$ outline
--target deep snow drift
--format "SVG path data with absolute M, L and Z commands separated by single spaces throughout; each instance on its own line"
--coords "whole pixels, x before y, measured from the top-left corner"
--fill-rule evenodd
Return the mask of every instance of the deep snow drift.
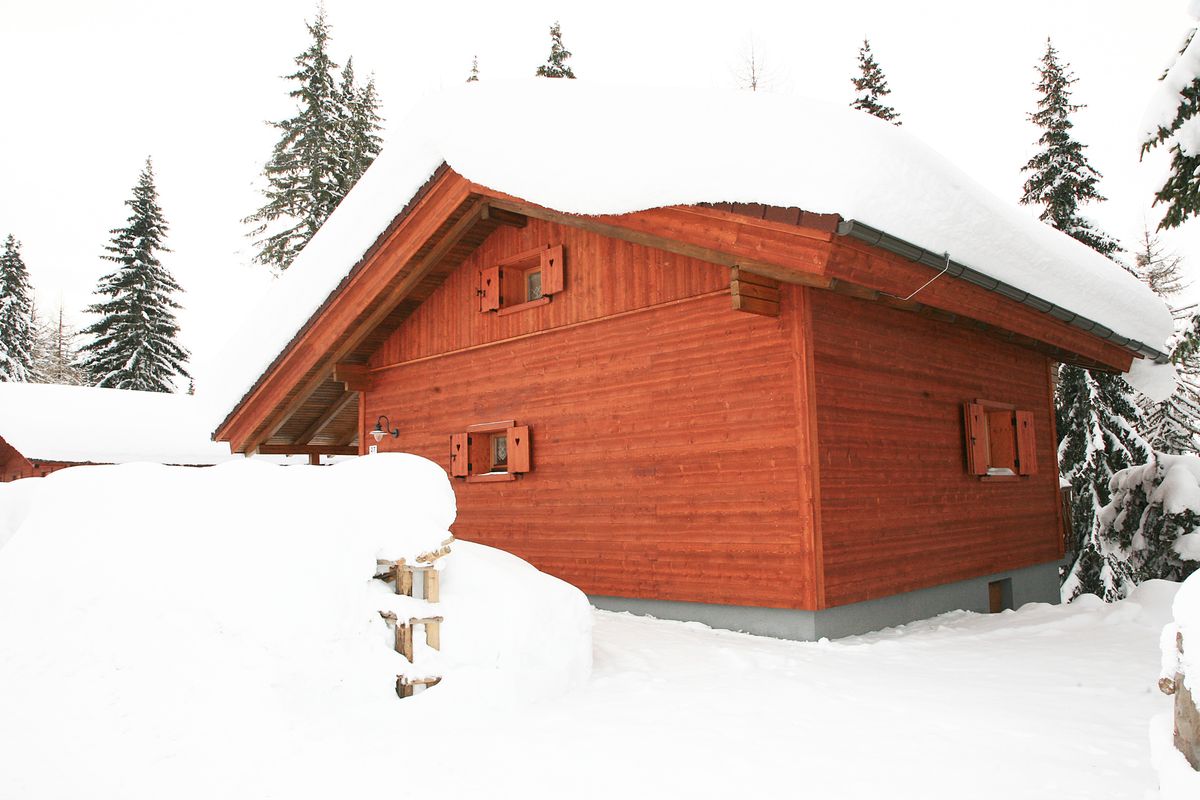
M 1116 264 L 1008 202 L 1000 200 L 909 133 L 861 112 L 801 98 L 750 92 L 601 86 L 584 82 L 534 79 L 518 83 L 490 82 L 465 85 L 429 99 L 406 115 L 414 124 L 395 124 L 381 155 L 327 221 L 221 356 L 223 381 L 208 388 L 215 428 L 443 161 L 473 182 L 561 211 L 582 214 L 619 214 L 668 205 L 707 202 L 742 202 L 799 207 L 812 212 L 842 214 L 949 257 L 1163 351 L 1174 328 L 1170 313 L 1148 288 Z M 551 110 L 555 135 L 530 135 L 531 120 Z M 735 124 L 689 124 L 681 135 L 679 120 L 693 119 L 701 109 L 708 119 L 736 120 Z M 1134 379 L 1149 385 L 1153 376 L 1138 373 Z
M 392 648 L 393 636 L 378 613 L 399 599 L 373 577 L 377 558 L 409 560 L 442 545 L 456 509 L 445 470 L 418 456 L 386 453 L 327 467 L 282 467 L 245 460 L 203 469 L 140 464 L 73 468 L 0 488 L 0 569 L 0 798 L 335 797 L 357 782 L 364 798 L 387 786 L 423 736 L 414 709 L 435 701 L 440 713 L 461 713 L 558 694 L 586 679 L 591 666 L 591 611 L 582 592 L 510 555 L 473 543 L 457 542 L 442 560 L 442 652 L 419 649 L 415 670 L 445 676 L 442 684 L 403 701 L 395 695 L 396 674 L 413 671 Z

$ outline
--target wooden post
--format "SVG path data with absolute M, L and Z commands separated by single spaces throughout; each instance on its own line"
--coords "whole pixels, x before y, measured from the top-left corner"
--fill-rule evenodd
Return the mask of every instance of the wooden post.
M 434 603 L 439 602 L 440 598 L 440 579 L 438 570 L 432 568 L 424 571 L 424 597 L 426 601 Z
M 414 652 L 413 628 L 411 623 L 406 621 L 404 622 L 397 620 L 395 631 L 395 650 L 400 653 L 411 663 L 413 662 Z
M 1174 745 L 1186 758 L 1194 770 L 1200 771 L 1200 709 L 1197 708 L 1195 696 L 1185 683 L 1183 674 L 1176 674 L 1174 681 L 1175 704 L 1174 709 Z M 1183 642 L 1182 633 L 1177 633 L 1177 647 L 1182 662 Z
M 412 570 L 401 561 L 396 564 L 396 576 L 395 580 L 396 586 L 396 593 L 401 595 L 412 596 L 413 592 L 413 577 Z

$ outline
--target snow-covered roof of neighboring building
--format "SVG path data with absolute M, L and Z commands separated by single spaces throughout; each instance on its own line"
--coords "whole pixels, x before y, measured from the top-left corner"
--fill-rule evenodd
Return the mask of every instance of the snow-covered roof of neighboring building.
M 308 245 L 222 357 L 223 381 L 210 389 L 214 426 L 234 407 L 442 162 L 473 182 L 567 214 L 622 214 L 663 206 L 718 202 L 758 203 L 841 215 L 931 250 L 1101 324 L 1120 335 L 1164 351 L 1173 326 L 1168 309 L 1142 283 L 1109 259 L 1042 223 L 1014 203 L 1000 200 L 932 149 L 903 130 L 861 112 L 801 98 L 749 92 L 599 86 L 582 81 L 536 79 L 521 83 L 471 83 L 431 98 L 395 124 L 384 151 Z
M 233 459 L 227 443 L 211 442 L 208 422 L 197 399 L 189 395 L 110 389 L 93 387 L 0 382 L 0 437 L 29 460 L 106 464 L 144 461 L 182 465 L 209 465 Z

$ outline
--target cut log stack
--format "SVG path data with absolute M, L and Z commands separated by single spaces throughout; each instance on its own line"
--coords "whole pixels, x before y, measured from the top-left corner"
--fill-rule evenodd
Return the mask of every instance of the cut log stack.
M 404 558 L 396 561 L 378 560 L 376 565 L 383 571 L 377 571 L 376 578 L 393 583 L 397 595 L 414 597 L 415 586 L 421 586 L 421 597 L 427 604 L 437 604 L 440 599 L 440 574 L 436 562 L 450 552 L 450 545 L 453 539 L 449 539 L 437 550 L 417 556 L 417 564 L 408 564 Z M 395 648 L 410 664 L 415 662 L 414 636 L 418 627 L 423 630 L 426 644 L 434 650 L 441 650 L 440 627 L 444 617 L 438 615 L 412 616 L 400 616 L 390 611 L 380 611 L 381 615 L 395 630 Z M 400 698 L 412 697 L 416 686 L 430 687 L 440 682 L 441 676 L 426 676 L 416 677 L 403 674 L 397 676 L 396 691 Z

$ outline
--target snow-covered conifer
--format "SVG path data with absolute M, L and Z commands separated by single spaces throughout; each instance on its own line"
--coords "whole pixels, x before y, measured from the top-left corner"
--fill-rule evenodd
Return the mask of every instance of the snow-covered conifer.
M 359 87 L 355 81 L 352 57 L 342 72 L 340 94 L 344 107 L 342 136 L 347 165 L 344 173 L 340 176 L 342 197 L 348 193 L 382 150 L 382 119 L 379 114 L 379 101 L 375 87 L 374 77 L 370 77 L 364 87 Z
M 1193 28 L 1187 36 L 1176 60 L 1161 76 L 1161 84 L 1148 112 L 1146 137 L 1141 148 L 1142 155 L 1159 146 L 1165 147 L 1171 155 L 1170 170 L 1164 183 L 1155 194 L 1154 205 L 1165 204 L 1166 210 L 1158 229 L 1173 228 L 1200 213 L 1200 150 L 1195 145 L 1196 123 L 1192 121 L 1200 111 L 1200 43 Z
M 864 39 L 858 55 L 859 76 L 850 78 L 858 95 L 850 104 L 853 108 L 864 111 L 886 121 L 898 126 L 902 124 L 899 113 L 893 108 L 883 103 L 882 98 L 892 93 L 882 69 L 875 60 L 868 40 Z
M 473 56 L 471 69 L 469 76 L 466 80 L 466 82 L 479 82 L 479 77 L 478 60 L 477 56 Z
M 563 44 L 560 24 L 556 21 L 549 29 L 551 40 L 551 49 L 546 64 L 539 66 L 536 71 L 536 76 L 552 78 L 561 78 L 576 79 L 572 69 L 566 62 L 572 55 Z
M 282 133 L 264 170 L 266 203 L 243 221 L 255 226 L 249 235 L 257 237 L 255 261 L 285 271 L 335 208 L 380 150 L 378 102 L 373 80 L 360 90 L 354 83 L 352 73 L 339 87 L 336 75 L 338 66 L 328 53 L 330 29 L 322 9 L 312 23 L 305 23 L 312 40 L 307 49 L 294 59 L 298 69 L 285 78 L 296 83 L 289 95 L 298 102 L 295 116 L 271 124 Z
M 125 202 L 131 209 L 126 226 L 111 230 L 113 236 L 103 258 L 117 264 L 116 270 L 100 278 L 96 293 L 104 298 L 86 309 L 100 318 L 81 332 L 92 339 L 80 348 L 80 365 L 87 375 L 89 384 L 103 387 L 165 392 L 173 391 L 175 376 L 189 377 L 184 365 L 189 355 L 175 342 L 178 331 L 174 310 L 180 306 L 173 296 L 181 288 L 157 257 L 160 252 L 170 252 L 163 243 L 168 228 L 158 201 L 151 162 L 148 158 L 130 199 Z
M 1071 114 L 1086 106 L 1071 102 L 1071 87 L 1078 79 L 1070 73 L 1069 65 L 1060 61 L 1059 54 L 1048 38 L 1046 51 L 1037 69 L 1039 77 L 1036 88 L 1039 93 L 1038 109 L 1028 117 L 1042 132 L 1038 140 L 1039 150 L 1021 170 L 1029 174 L 1020 203 L 1042 206 L 1040 219 L 1103 254 L 1110 256 L 1121 249 L 1116 240 L 1094 227 L 1079 211 L 1082 204 L 1105 200 L 1096 187 L 1102 175 L 1089 164 L 1084 152 L 1085 146 L 1073 139 Z
M 20 253 L 21 244 L 10 234 L 6 237 L 0 257 L 0 381 L 25 382 L 33 379 L 34 357 L 34 329 L 32 292 L 26 267 Z

